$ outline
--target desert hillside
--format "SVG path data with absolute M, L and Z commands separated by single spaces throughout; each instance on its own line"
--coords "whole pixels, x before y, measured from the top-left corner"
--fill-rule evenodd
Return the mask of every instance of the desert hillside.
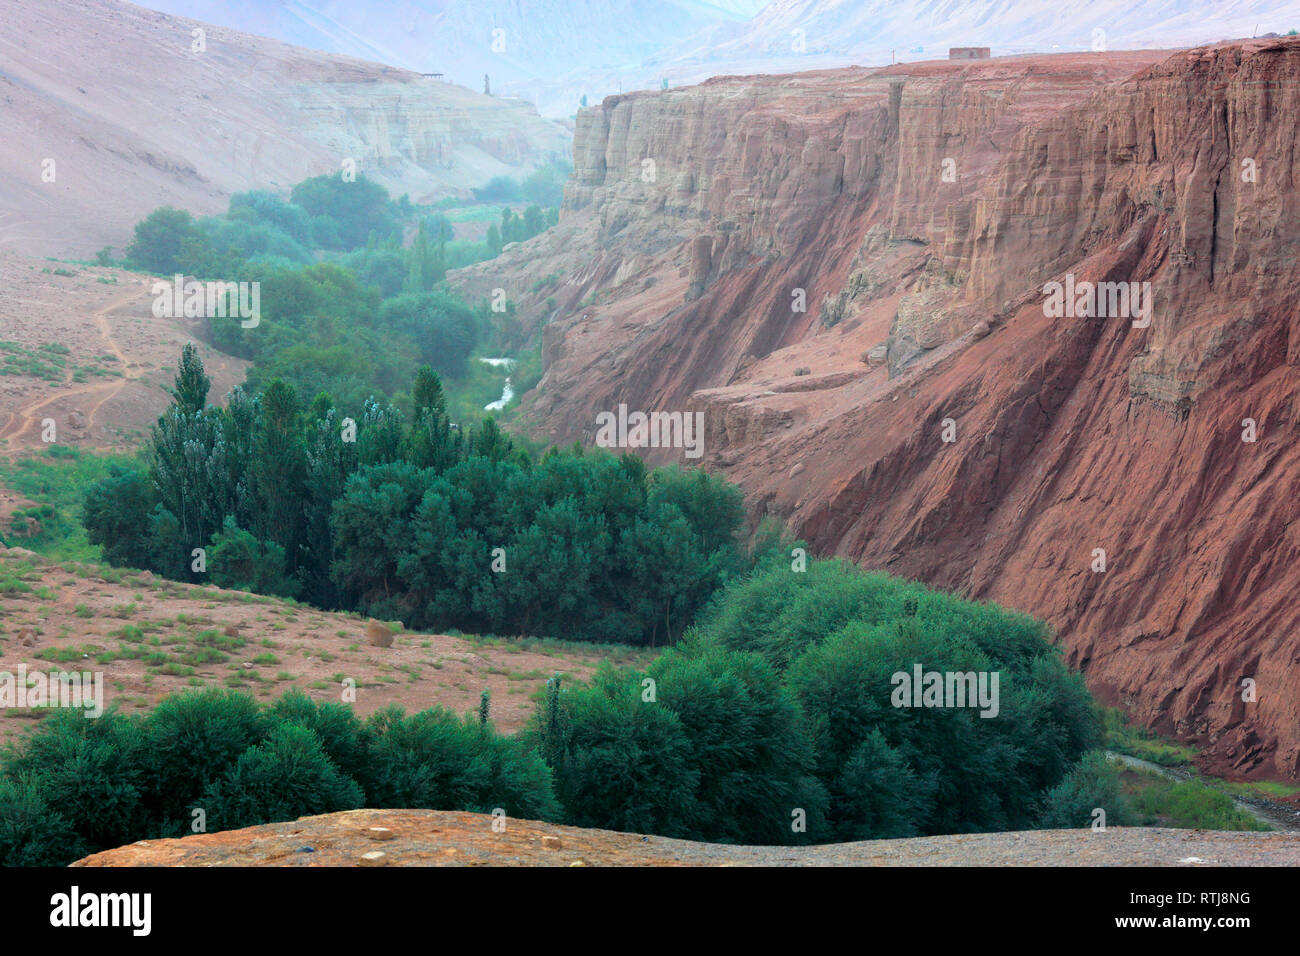
M 109 244 L 120 254 L 136 221 L 158 206 L 170 204 L 202 215 L 223 210 L 231 193 L 253 189 L 286 189 L 308 177 L 338 171 L 346 158 L 397 196 L 407 192 L 417 202 L 481 185 L 495 175 L 524 175 L 551 157 L 568 155 L 569 133 L 519 100 L 499 99 L 389 66 L 291 47 L 273 40 L 151 11 L 119 0 L 0 0 L 0 20 L 8 26 L 0 42 L 0 106 L 8 132 L 0 144 L 0 174 L 6 183 L 4 211 L 0 215 L 0 248 L 38 255 L 86 256 Z M 204 29 L 204 48 L 196 51 L 194 29 Z
M 0 281 L 8 291 L 0 325 L 0 453 L 45 448 L 43 423 L 54 421 L 53 442 L 83 450 L 134 449 L 170 400 L 166 389 L 173 384 L 175 360 L 186 342 L 200 339 L 202 320 L 154 316 L 151 277 L 114 268 L 66 265 L 0 252 Z M 229 391 L 243 381 L 248 362 L 198 344 L 213 383 L 212 399 L 220 405 Z
M 356 810 L 218 833 L 142 842 L 88 856 L 72 866 L 844 866 L 1279 866 L 1300 864 L 1300 835 L 1289 833 L 1254 833 L 1118 828 L 992 833 L 881 840 L 794 848 L 721 845 L 549 824 L 525 820 L 507 820 L 504 831 L 495 830 L 492 815 L 418 810 Z
M 18 669 L 102 672 L 103 703 L 129 713 L 146 710 L 170 693 L 205 686 L 237 688 L 267 701 L 294 687 L 321 701 L 341 701 L 344 679 L 355 681 L 354 711 L 363 716 L 394 703 L 412 712 L 439 705 L 461 714 L 477 707 L 483 690 L 490 690 L 493 722 L 505 732 L 518 731 L 535 709 L 534 696 L 556 672 L 585 678 L 612 650 L 594 644 L 579 648 L 554 642 L 468 638 L 398 631 L 390 647 L 370 646 L 365 619 L 241 592 L 171 582 L 146 572 L 124 572 L 104 566 L 52 563 L 21 548 L 0 549 L 0 672 L 16 674 Z M 0 722 L 0 737 L 11 738 L 42 717 L 41 710 L 7 707 Z M 618 648 L 626 659 L 635 660 L 637 652 Z
M 753 516 L 778 515 L 818 550 L 1042 616 L 1097 695 L 1160 731 L 1196 744 L 1221 771 L 1293 778 L 1300 774 L 1296 503 L 1300 464 L 1294 440 L 1300 235 L 1293 128 L 1300 111 L 1300 39 L 1268 39 L 1183 51 L 1060 55 L 713 80 L 694 88 L 614 97 L 578 115 L 574 174 L 558 229 L 454 278 L 471 292 L 506 284 L 544 325 L 547 374 L 524 402 L 520 425 L 559 442 L 592 439 L 601 409 L 696 410 L 706 415 L 705 463 L 745 487 Z M 1048 318 L 1045 288 L 1072 281 L 1149 283 L 1152 321 Z M 1258 687 L 1256 700 L 1242 701 L 1244 679 Z

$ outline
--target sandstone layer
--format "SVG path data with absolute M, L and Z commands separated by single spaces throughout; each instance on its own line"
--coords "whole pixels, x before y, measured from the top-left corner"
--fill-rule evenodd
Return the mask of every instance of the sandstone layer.
M 518 423 L 556 441 L 591 440 L 597 410 L 700 410 L 706 417 L 706 463 L 744 486 L 755 518 L 775 514 L 819 550 L 1042 616 L 1096 693 L 1151 727 L 1198 745 L 1210 770 L 1256 776 L 1300 777 L 1299 451 L 1294 440 L 1300 355 L 1296 127 L 1300 114 L 1300 39 L 1269 39 L 1182 51 L 1029 57 L 717 80 L 690 89 L 612 98 L 578 116 L 573 177 L 558 230 L 457 277 L 472 292 L 502 286 L 543 329 L 547 374 L 526 400 Z M 1152 316 L 1049 318 L 1043 289 L 1051 282 L 1133 283 L 1152 295 Z

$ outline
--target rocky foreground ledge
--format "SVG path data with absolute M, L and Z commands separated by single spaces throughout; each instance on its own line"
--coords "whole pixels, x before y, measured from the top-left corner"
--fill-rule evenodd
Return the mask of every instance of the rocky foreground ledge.
M 799 848 L 725 846 L 519 820 L 506 820 L 504 832 L 494 832 L 491 815 L 420 810 L 358 810 L 210 834 L 142 842 L 88 856 L 72 866 L 791 866 L 1124 865 L 1300 865 L 1300 834 L 1161 829 L 1055 830 L 895 839 Z

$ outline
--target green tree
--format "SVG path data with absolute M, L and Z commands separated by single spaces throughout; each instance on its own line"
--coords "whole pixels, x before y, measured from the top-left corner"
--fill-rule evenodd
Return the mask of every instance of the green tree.
M 170 391 L 175 405 L 181 412 L 192 415 L 202 411 L 206 406 L 206 398 L 211 385 L 211 378 L 206 374 L 205 369 L 196 347 L 193 343 L 186 343 L 182 350 L 181 359 L 174 386 Z
M 88 487 L 83 500 L 83 519 L 89 543 L 102 546 L 104 559 L 115 565 L 143 569 L 151 568 L 153 551 L 149 535 L 149 516 L 158 502 L 157 494 L 144 471 L 115 464 L 110 466 L 108 475 Z
M 273 542 L 260 541 L 249 532 L 239 528 L 233 515 L 227 515 L 222 531 L 213 536 L 208 561 L 213 583 L 220 587 L 286 597 L 296 596 L 298 584 L 287 576 L 284 548 Z
M 250 748 L 206 790 L 196 805 L 206 810 L 209 831 L 224 830 L 358 808 L 363 805 L 365 796 L 359 785 L 340 771 L 327 756 L 313 732 L 306 727 L 286 723 L 273 728 L 266 740 Z
M 256 451 L 250 464 L 250 484 L 258 504 L 255 514 L 255 528 L 258 540 L 275 543 L 290 560 L 290 571 L 296 566 L 297 550 L 302 538 L 304 518 L 303 501 L 305 496 L 306 452 L 296 394 L 291 386 L 277 379 L 264 391 L 255 442 Z
M 187 270 L 186 258 L 182 253 L 185 240 L 206 246 L 206 240 L 190 213 L 170 207 L 160 207 L 135 226 L 133 239 L 128 244 L 125 255 L 129 264 L 143 270 L 164 275 Z

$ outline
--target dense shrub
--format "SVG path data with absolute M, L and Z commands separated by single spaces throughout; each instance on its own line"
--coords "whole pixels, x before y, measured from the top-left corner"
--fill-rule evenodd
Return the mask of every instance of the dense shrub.
M 765 843 L 807 842 L 824 836 L 825 792 L 813 776 L 814 756 L 798 707 L 767 664 L 755 656 L 699 647 L 668 652 L 645 673 L 605 669 L 590 686 L 563 695 L 558 742 L 543 712 L 533 730 L 552 759 L 567 817 L 581 825 L 728 842 Z
M 26 747 L 6 755 L 4 762 L 5 778 L 26 782 L 63 818 L 74 821 L 79 837 L 90 845 L 105 846 L 137 839 L 147 831 L 142 797 L 154 782 L 147 776 L 148 752 L 139 723 L 110 710 L 91 720 L 82 709 L 54 709 L 45 719 Z M 14 797 L 18 806 L 34 806 L 30 795 L 18 797 L 24 787 L 20 786 Z
M 366 768 L 369 743 L 362 723 L 351 707 L 335 702 L 320 703 L 297 689 L 290 689 L 269 707 L 269 716 L 276 725 L 291 724 L 304 727 L 312 732 L 325 753 L 342 772 L 355 779 L 360 779 Z
M 549 774 L 542 760 L 513 739 L 500 737 L 479 722 L 477 716 L 461 718 L 450 712 L 436 708 L 407 716 L 393 706 L 373 715 L 367 723 L 370 755 L 360 777 L 371 803 L 378 806 L 460 809 L 489 813 L 500 807 L 510 816 L 532 819 L 552 819 L 557 815 Z
M 0 866 L 61 866 L 86 854 L 87 847 L 63 813 L 46 799 L 37 783 L 30 776 L 6 775 L 0 778 Z
M 264 739 L 271 723 L 252 697 L 232 691 L 210 689 L 167 696 L 143 721 L 144 746 L 140 765 L 148 786 L 143 802 L 158 835 L 178 835 L 190 832 L 190 808 L 208 786 L 220 776 L 240 755 Z
M 829 820 L 837 839 L 1026 827 L 1038 821 L 1044 797 L 1100 738 L 1099 719 L 1079 676 L 1069 673 L 1038 621 L 997 607 L 972 603 L 910 583 L 826 561 L 812 561 L 802 573 L 784 561 L 768 560 L 751 577 L 726 589 L 700 617 L 694 640 L 760 654 L 779 670 L 806 715 L 817 756 L 817 776 L 830 794 Z M 911 676 L 918 664 L 927 672 L 999 675 L 999 710 L 986 718 L 977 707 L 899 707 L 893 699 L 896 673 Z
M 605 666 L 597 673 L 590 686 L 563 693 L 558 725 L 549 728 L 543 715 L 536 730 L 544 749 L 551 752 L 558 794 L 565 810 L 565 819 L 574 825 L 687 838 L 693 834 L 698 813 L 695 798 L 700 772 L 691 759 L 691 742 L 679 718 L 670 710 L 642 702 L 642 675 Z
M 221 830 L 295 819 L 299 817 L 359 808 L 365 802 L 362 788 L 334 766 L 311 729 L 286 722 L 272 730 L 266 740 L 249 749 L 205 791 L 197 805 L 206 811 L 208 830 Z
M 1103 751 L 1095 750 L 1090 752 L 1054 787 L 1045 795 L 1043 811 L 1037 826 L 1050 829 L 1086 828 L 1095 825 L 1094 810 L 1104 810 L 1106 826 L 1128 826 L 1132 821 L 1131 811 L 1121 791 L 1118 769 L 1106 757 Z
M 499 807 L 515 818 L 554 819 L 558 812 L 546 763 L 521 741 L 500 736 L 475 714 L 460 718 L 439 709 L 405 716 L 394 708 L 376 714 L 363 725 L 348 706 L 315 702 L 295 690 L 265 709 L 247 695 L 217 689 L 172 694 L 147 716 L 124 716 L 110 710 L 98 719 L 87 719 L 81 711 L 53 710 L 21 744 L 6 749 L 0 759 L 0 865 L 61 865 L 89 853 L 142 839 L 187 835 L 203 809 L 208 832 L 361 807 L 413 807 L 490 812 Z

